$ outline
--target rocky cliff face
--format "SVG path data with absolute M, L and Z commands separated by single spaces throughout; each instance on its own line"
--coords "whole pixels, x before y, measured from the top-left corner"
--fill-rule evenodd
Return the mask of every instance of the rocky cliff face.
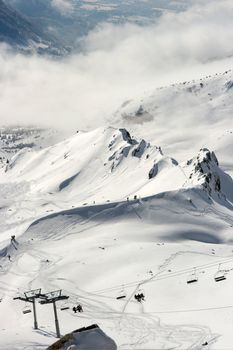
M 228 197 L 231 202 L 231 197 L 232 187 L 233 183 L 231 177 L 229 176 L 220 169 L 218 160 L 214 152 L 212 152 L 206 148 L 204 148 L 199 151 L 198 155 L 187 162 L 187 166 L 190 166 L 191 168 L 189 179 L 198 185 L 201 185 L 208 195 L 212 197 L 224 198 Z
M 96 325 L 93 325 L 88 327 L 77 330 L 71 333 L 66 335 L 58 341 L 49 347 L 47 350 L 84 350 L 86 349 L 91 350 L 116 350 L 117 348 L 115 342 L 110 338 Z

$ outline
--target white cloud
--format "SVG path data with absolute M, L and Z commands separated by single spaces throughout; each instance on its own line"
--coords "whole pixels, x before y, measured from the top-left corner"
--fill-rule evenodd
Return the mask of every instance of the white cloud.
M 51 5 L 62 14 L 65 15 L 69 15 L 73 12 L 74 8 L 73 4 L 71 0 L 51 0 Z
M 233 53 L 233 4 L 231 0 L 215 1 L 197 2 L 193 8 L 180 14 L 166 14 L 158 23 L 153 26 L 143 28 L 131 25 L 117 26 L 106 24 L 93 31 L 83 42 L 83 52 L 61 61 L 38 57 L 24 57 L 20 55 L 9 55 L 2 48 L 0 58 L 0 123 L 34 123 L 51 124 L 55 126 L 81 128 L 98 126 L 125 100 L 150 88 L 186 79 L 191 79 L 211 72 L 224 70 L 232 64 L 233 59 L 224 59 Z

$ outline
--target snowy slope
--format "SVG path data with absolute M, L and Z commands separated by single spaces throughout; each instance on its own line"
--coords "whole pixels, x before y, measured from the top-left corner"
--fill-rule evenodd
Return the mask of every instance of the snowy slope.
M 108 121 L 113 125 L 122 125 L 135 134 L 161 146 L 165 153 L 181 161 L 193 156 L 200 148 L 208 148 L 216 153 L 224 170 L 233 175 L 232 155 L 233 133 L 233 122 L 232 117 L 233 101 L 232 97 L 233 91 L 232 87 L 233 77 L 232 69 L 222 73 L 217 73 L 213 76 L 207 76 L 196 80 L 186 81 L 170 86 L 147 91 L 143 95 L 131 100 L 126 100 L 122 105 Z
M 116 342 L 119 349 L 203 349 L 231 349 L 231 329 L 230 325 L 232 272 L 233 267 L 232 240 L 233 180 L 221 168 L 215 154 L 210 150 L 203 148 L 180 162 L 167 156 L 160 147 L 130 134 L 126 129 L 100 128 L 90 132 L 79 132 L 64 141 L 43 149 L 23 149 L 13 156 L 0 172 L 1 205 L 0 274 L 1 311 L 8 317 L 0 320 L 1 338 L 1 349 L 44 349 L 54 341 L 54 324 L 52 310 L 49 305 L 37 305 L 40 331 L 33 331 L 31 314 L 22 314 L 24 306 L 22 302 L 12 301 L 13 297 L 26 290 L 40 287 L 45 291 L 61 289 L 71 297 L 68 301 L 69 310 L 59 312 L 62 334 L 68 333 L 73 329 L 96 323 Z M 219 266 L 227 272 L 227 280 L 217 283 L 213 280 Z M 195 267 L 199 282 L 188 286 L 187 279 Z M 146 295 L 145 302 L 138 304 L 133 295 L 142 289 Z M 72 307 L 80 302 L 84 309 L 84 314 L 73 314 Z M 11 234 L 16 234 L 17 244 L 12 244 L 9 239 Z M 126 298 L 119 300 L 115 298 L 122 293 L 123 288 Z
M 198 155 L 192 159 L 180 164 L 175 160 L 164 155 L 160 147 L 151 145 L 144 140 L 133 138 L 125 129 L 101 128 L 90 132 L 80 132 L 68 139 L 52 146 L 41 150 L 31 149 L 24 149 L 16 154 L 2 170 L 2 175 L 0 179 L 3 197 L 6 188 L 15 188 L 22 200 L 21 207 L 25 206 L 27 210 L 36 205 L 44 213 L 59 209 L 67 209 L 83 205 L 90 205 L 131 199 L 135 196 L 141 198 L 169 191 L 181 190 L 202 186 L 211 197 L 225 205 L 231 206 L 233 201 L 232 190 L 232 179 L 219 168 L 215 154 L 203 148 Z M 23 192 L 19 193 L 23 187 Z

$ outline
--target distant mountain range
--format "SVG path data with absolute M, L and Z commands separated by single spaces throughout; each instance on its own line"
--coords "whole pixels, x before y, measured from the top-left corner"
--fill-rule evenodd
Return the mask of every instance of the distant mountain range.
M 33 23 L 26 17 L 19 12 L 14 9 L 10 6 L 6 5 L 4 1 L 0 0 L 0 41 L 8 44 L 12 47 L 20 51 L 31 53 L 36 52 L 40 54 L 45 54 L 62 55 L 68 52 L 67 48 L 61 46 L 55 39 L 50 36 L 48 36 L 44 33 Z
M 7 0 L 0 0 L 0 41 L 5 42 L 24 51 L 54 54 L 60 56 L 79 48 L 80 43 L 79 39 L 86 35 L 100 23 L 106 23 L 121 24 L 126 22 L 141 25 L 146 25 L 152 22 L 163 13 L 169 11 L 175 11 L 179 12 L 183 10 L 187 7 L 181 0 L 175 3 L 170 0 L 162 1 L 153 0 L 143 1 L 141 0 L 133 1 L 110 0 L 112 1 L 101 0 L 90 2 L 79 0 L 60 1 L 52 0 Z M 63 7 L 65 2 L 67 7 Z

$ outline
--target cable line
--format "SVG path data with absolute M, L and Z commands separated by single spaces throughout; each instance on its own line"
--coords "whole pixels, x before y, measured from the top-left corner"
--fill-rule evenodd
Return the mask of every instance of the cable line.
M 184 269 L 164 274 L 161 273 L 162 275 L 158 277 L 158 274 L 147 279 L 140 280 L 129 282 L 131 283 L 124 283 L 125 288 L 128 288 L 133 287 L 139 284 L 143 284 L 155 282 L 169 278 L 174 277 L 175 277 L 189 273 L 191 271 L 193 271 L 194 267 Z M 217 266 L 220 264 L 224 264 L 228 263 L 233 262 L 233 257 L 229 258 L 224 258 L 224 260 L 220 260 L 216 262 L 195 266 L 196 271 L 203 269 L 209 269 L 213 267 Z M 109 292 L 114 291 L 118 289 L 123 285 L 121 283 L 120 285 L 116 285 L 112 287 L 90 292 L 88 293 L 95 294 L 102 294 L 106 292 Z

